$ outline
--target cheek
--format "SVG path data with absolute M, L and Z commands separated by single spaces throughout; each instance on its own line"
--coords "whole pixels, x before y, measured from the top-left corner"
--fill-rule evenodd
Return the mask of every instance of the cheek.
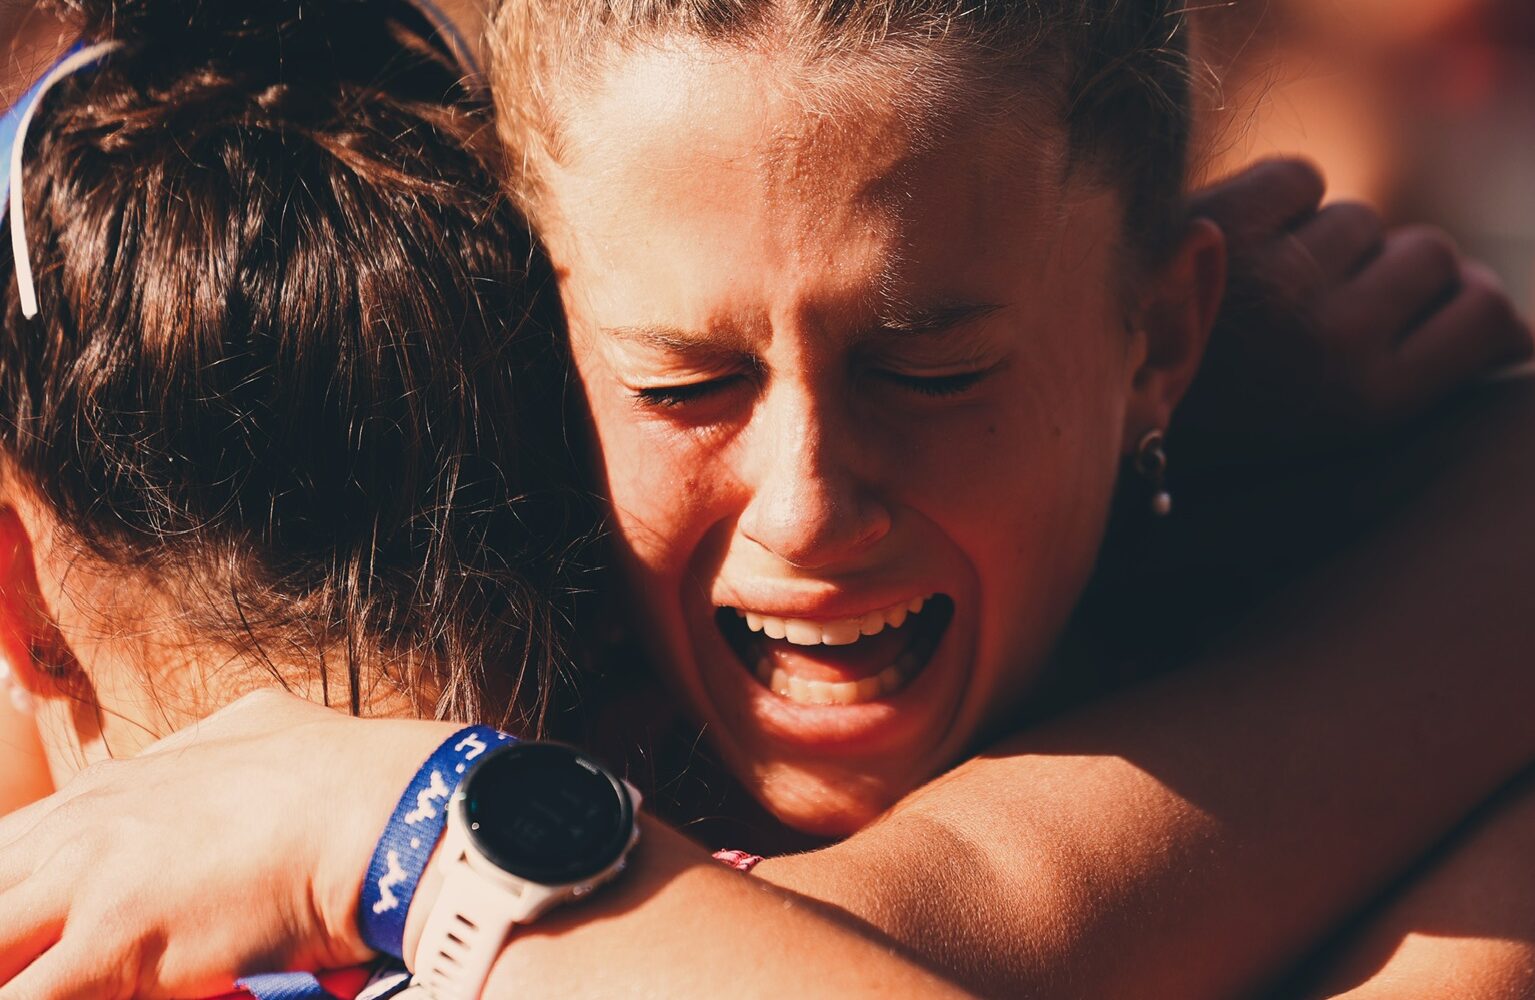
M 1054 639 L 1090 575 L 1099 550 L 1117 478 L 1126 391 L 1112 365 L 1087 365 L 1079 355 L 1033 373 L 1019 372 L 976 417 L 968 435 L 948 434 L 946 442 L 928 441 L 925 449 L 942 467 L 927 470 L 928 509 L 942 509 L 945 533 L 966 555 L 980 586 L 979 624 L 985 658 L 1007 663 L 1032 663 Z
M 922 471 L 912 476 L 927 498 L 923 506 L 945 510 L 953 531 L 982 544 L 984 551 L 1008 558 L 1027 555 L 1033 538 L 1055 532 L 1079 535 L 1083 525 L 1097 526 L 1097 511 L 1106 505 L 1116 475 L 1125 401 L 1124 388 L 1111 365 L 1087 364 L 1080 357 L 1067 354 L 1055 362 L 1028 369 L 1010 369 L 981 405 L 924 423 L 918 433 L 920 444 L 913 443 Z
M 719 519 L 719 510 L 731 479 L 722 464 L 717 442 L 673 428 L 638 413 L 626 389 L 583 372 L 582 377 L 598 449 L 596 459 L 605 482 L 620 553 L 634 570 L 652 581 L 659 577 L 675 578 L 685 571 L 693 553 Z

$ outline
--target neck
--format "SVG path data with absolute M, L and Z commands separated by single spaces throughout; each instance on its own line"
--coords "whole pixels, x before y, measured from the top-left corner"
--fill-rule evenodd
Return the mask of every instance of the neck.
M 321 676 L 321 656 L 302 664 L 258 662 L 206 646 L 160 645 L 151 653 L 145 640 L 129 644 L 120 641 L 111 643 L 71 642 L 75 658 L 64 678 L 45 687 L 37 701 L 39 729 L 54 780 L 59 783 L 91 763 L 136 756 L 157 741 L 199 721 L 255 690 L 276 688 L 348 713 L 351 700 L 345 671 L 331 667 L 329 681 Z M 363 669 L 358 675 L 360 714 L 371 717 L 419 717 L 422 708 L 375 670 Z

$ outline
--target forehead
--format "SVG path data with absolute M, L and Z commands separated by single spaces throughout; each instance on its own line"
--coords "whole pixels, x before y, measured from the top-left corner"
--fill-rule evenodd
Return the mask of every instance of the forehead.
M 1011 108 L 1004 122 L 992 106 L 967 105 L 961 85 L 942 85 L 940 66 L 812 65 L 780 55 L 679 45 L 640 49 L 611 63 L 598 84 L 563 118 L 561 163 L 550 168 L 547 186 L 554 205 L 545 225 L 556 259 L 589 295 L 652 298 L 668 288 L 678 304 L 725 290 L 741 302 L 771 298 L 776 290 L 803 286 L 808 276 L 828 295 L 868 297 L 872 288 L 896 297 L 915 285 L 953 285 L 954 294 L 1063 248 L 1062 236 L 1085 231 L 1065 223 L 1102 192 L 1077 190 L 1067 179 L 1062 131 L 1035 121 L 1027 108 Z M 1107 238 L 1101 226 L 1087 226 L 1090 240 Z

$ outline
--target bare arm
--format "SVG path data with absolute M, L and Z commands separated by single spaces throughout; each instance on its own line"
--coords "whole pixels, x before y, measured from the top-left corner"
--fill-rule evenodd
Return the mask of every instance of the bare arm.
M 793 896 L 725 868 L 682 836 L 658 824 L 650 824 L 634 868 L 602 899 L 600 913 L 570 907 L 517 933 L 493 971 L 483 993 L 488 997 L 519 995 L 536 982 L 539 994 L 571 999 L 645 995 L 713 1000 L 723 995 L 746 997 L 956 997 L 968 994 L 907 961 L 887 943 L 811 909 Z
M 160 743 L 138 759 L 97 763 L 59 793 L 0 822 L 0 998 L 88 997 L 111 1000 L 223 995 L 236 975 L 276 970 L 341 968 L 370 960 L 355 921 L 361 874 L 353 853 L 368 853 L 397 792 L 392 778 L 411 771 L 457 725 L 409 720 L 358 721 L 278 692 L 263 691 Z M 645 820 L 642 841 L 624 877 L 598 895 L 603 904 L 563 907 L 513 935 L 519 946 L 504 953 L 485 996 L 718 998 L 732 996 L 959 997 L 967 994 L 911 960 L 885 937 L 862 933 L 847 916 L 729 870 L 665 825 Z M 167 814 L 165 797 L 146 790 L 198 785 L 185 810 Z M 251 886 L 261 886 L 260 905 L 252 905 Z M 292 810 L 295 789 L 308 804 Z M 210 834 L 207 816 L 223 817 Z M 389 776 L 359 783 L 357 775 Z
M 1488 815 L 1448 846 L 1443 856 L 1422 877 L 1393 898 L 1348 943 L 1320 995 L 1359 1000 L 1428 1000 L 1452 996 L 1520 1000 L 1535 996 L 1535 868 L 1530 853 L 1535 841 L 1535 779 L 1526 778 Z

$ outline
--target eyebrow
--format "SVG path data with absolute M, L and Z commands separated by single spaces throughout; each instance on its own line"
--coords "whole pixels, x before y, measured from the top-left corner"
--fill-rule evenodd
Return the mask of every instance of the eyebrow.
M 878 321 L 877 326 L 880 332 L 907 334 L 916 336 L 941 334 L 953 328 L 992 314 L 1003 308 L 1001 304 L 957 301 L 948 301 L 925 307 L 913 307 L 894 305 L 889 312 Z
M 599 328 L 604 335 L 659 349 L 683 352 L 710 352 L 733 355 L 749 353 L 752 346 L 744 336 L 728 329 L 708 332 L 691 330 L 662 324 L 640 324 Z M 919 336 L 941 334 L 953 328 L 997 312 L 1004 307 L 1000 304 L 958 301 L 946 301 L 931 306 L 919 307 L 892 304 L 873 324 L 875 332 Z
M 722 354 L 739 354 L 750 349 L 744 337 L 727 330 L 709 332 L 688 330 L 678 327 L 656 324 L 642 324 L 600 328 L 603 334 L 614 338 L 664 350 L 694 352 L 716 352 Z

